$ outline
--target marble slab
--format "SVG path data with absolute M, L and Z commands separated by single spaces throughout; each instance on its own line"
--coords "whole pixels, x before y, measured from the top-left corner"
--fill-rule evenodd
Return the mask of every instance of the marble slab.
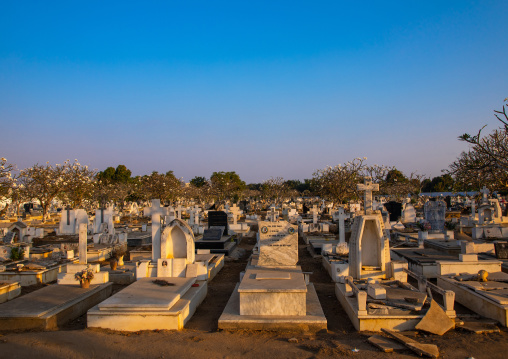
M 98 305 L 99 310 L 117 311 L 152 311 L 169 310 L 189 289 L 195 282 L 197 278 L 161 277 L 159 278 L 142 278 L 106 300 Z M 164 280 L 175 285 L 161 286 L 153 283 L 154 280 Z
M 259 255 L 258 266 L 294 266 L 298 261 L 298 230 L 297 226 L 284 221 L 277 222 L 259 221 Z

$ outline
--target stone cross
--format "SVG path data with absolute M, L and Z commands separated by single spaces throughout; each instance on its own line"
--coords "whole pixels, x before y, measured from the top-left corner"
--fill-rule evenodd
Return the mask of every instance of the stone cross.
M 471 201 L 471 215 L 474 220 L 476 213 L 476 204 L 473 198 Z
M 192 225 L 196 224 L 199 225 L 199 212 L 202 210 L 196 205 L 189 211 L 190 217 L 189 224 Z
M 182 207 L 179 203 L 178 207 L 175 208 L 175 210 L 177 213 L 177 218 L 181 220 L 182 218 L 182 212 L 184 208 L 185 207 Z
M 312 213 L 313 217 L 313 224 L 316 224 L 318 220 L 318 212 L 317 205 L 314 205 L 311 210 L 310 212 Z
M 144 211 L 144 215 L 146 216 L 150 215 L 152 219 L 152 259 L 155 261 L 161 257 L 161 215 L 166 215 L 167 211 L 166 207 L 160 207 L 160 199 L 152 199 L 152 207 L 145 207 Z
M 488 204 L 488 194 L 490 193 L 489 189 L 485 186 L 479 191 L 482 193 L 482 199 L 481 203 L 484 204 Z
M 275 222 L 276 220 L 276 215 L 279 213 L 275 211 L 275 206 L 271 206 L 273 207 L 270 207 L 270 220 L 271 222 Z
M 345 243 L 345 219 L 350 218 L 350 214 L 346 214 L 343 207 L 339 207 L 338 211 L 339 215 L 338 214 L 339 224 L 339 243 Z
M 368 214 L 372 214 L 372 192 L 375 191 L 379 191 L 379 184 L 373 184 L 372 181 L 371 177 L 365 177 L 364 180 L 364 184 L 358 184 L 357 186 L 357 190 L 362 191 L 364 191 L 364 210 L 366 215 Z
M 232 214 L 233 220 L 233 224 L 236 225 L 237 223 L 237 218 L 238 216 L 241 212 L 239 208 L 235 203 L 233 206 L 229 208 L 229 212 Z
M 87 224 L 83 223 L 79 223 L 79 264 L 87 264 Z

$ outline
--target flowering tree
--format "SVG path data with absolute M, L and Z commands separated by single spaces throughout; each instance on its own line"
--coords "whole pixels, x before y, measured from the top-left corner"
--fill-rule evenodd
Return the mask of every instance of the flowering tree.
M 85 200 L 90 200 L 93 196 L 95 171 L 88 169 L 88 166 L 82 166 L 77 159 L 72 163 L 68 160 L 64 163 L 63 180 L 65 185 L 59 197 L 65 202 L 75 208 L 81 206 Z
M 162 201 L 172 201 L 177 199 L 182 193 L 182 181 L 174 176 L 173 171 L 169 171 L 165 174 L 161 174 L 155 171 L 151 175 L 141 177 L 141 184 L 142 190 L 147 199 L 159 199 Z
M 15 169 L 15 165 L 7 163 L 7 159 L 2 157 L 0 160 L 0 200 L 4 200 L 9 197 L 13 187 L 14 183 L 16 183 L 16 178 L 11 174 Z
M 466 133 L 460 136 L 459 140 L 466 142 L 470 145 L 469 150 L 462 152 L 460 156 L 449 166 L 448 173 L 454 176 L 456 183 L 460 186 L 462 190 L 477 190 L 486 185 L 493 189 L 504 190 L 508 189 L 508 114 L 504 105 L 502 111 L 495 111 L 495 116 L 503 125 L 486 136 L 482 137 L 481 133 L 485 126 L 480 129 L 476 135 L 472 136 Z
M 320 197 L 327 199 L 335 203 L 344 203 L 349 200 L 358 197 L 357 194 L 356 185 L 362 181 L 362 172 L 365 168 L 364 162 L 368 158 L 364 157 L 362 158 L 357 158 L 342 165 L 340 164 L 333 167 L 329 166 L 322 170 L 317 170 L 313 175 L 313 185 Z
M 2 157 L 0 160 L 0 200 L 3 201 L 9 198 L 13 199 L 13 203 L 16 198 L 17 188 L 16 177 L 12 174 L 16 167 L 14 164 L 7 163 L 7 159 Z M 7 204 L 0 213 L 2 216 L 7 210 L 9 204 Z
M 289 196 L 290 190 L 288 186 L 282 177 L 274 177 L 276 178 L 271 177 L 271 178 L 263 182 L 262 187 L 262 195 L 264 199 L 268 200 L 273 201 L 278 205 L 285 197 Z
M 21 185 L 23 195 L 30 200 L 34 199 L 38 200 L 43 210 L 43 222 L 47 219 L 48 209 L 52 201 L 63 191 L 67 184 L 65 181 L 65 166 L 58 164 L 54 166 L 49 165 L 48 161 L 45 165 L 36 164 L 29 168 L 20 171 L 19 176 L 19 181 Z

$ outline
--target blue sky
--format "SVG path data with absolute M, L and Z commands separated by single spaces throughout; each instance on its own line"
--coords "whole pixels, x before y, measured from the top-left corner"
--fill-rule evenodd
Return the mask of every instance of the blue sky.
M 48 161 L 54 164 L 73 158 L 98 170 L 124 163 L 135 175 L 172 170 L 179 177 L 210 176 L 213 171 L 235 171 L 249 183 L 279 176 L 289 179 L 310 178 L 315 170 L 365 156 L 371 164 L 393 165 L 408 174 L 413 171 L 437 177 L 467 146 L 456 138 L 464 132 L 474 132 L 487 123 L 487 132 L 498 127 L 492 111 L 501 109 L 508 92 L 506 81 L 508 59 L 507 34 L 508 1 L 248 1 L 153 1 L 84 2 L 0 1 L 0 155 L 22 168 Z

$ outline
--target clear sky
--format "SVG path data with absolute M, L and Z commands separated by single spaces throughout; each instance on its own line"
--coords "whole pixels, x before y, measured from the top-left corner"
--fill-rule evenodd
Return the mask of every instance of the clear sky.
M 501 109 L 508 92 L 506 77 L 508 68 L 508 1 L 402 1 L 88 1 L 0 1 L 0 155 L 22 168 L 48 161 L 53 164 L 75 159 L 100 170 L 123 163 L 136 175 L 172 170 L 187 181 L 195 176 L 209 177 L 213 171 L 236 171 L 248 184 L 279 176 L 289 179 L 311 178 L 313 171 L 366 155 L 370 164 L 394 165 L 407 174 L 415 170 L 428 176 L 438 176 L 467 146 L 456 138 L 464 132 L 472 133 L 488 123 L 487 132 L 498 127 L 492 111 Z

